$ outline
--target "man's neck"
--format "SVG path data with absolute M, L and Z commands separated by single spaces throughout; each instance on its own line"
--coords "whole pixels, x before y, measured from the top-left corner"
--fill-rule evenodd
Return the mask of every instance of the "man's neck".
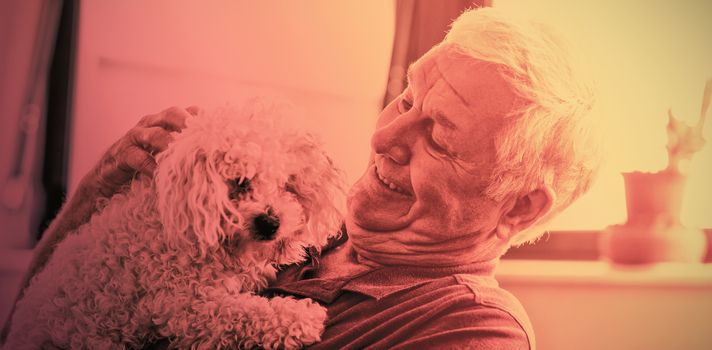
M 463 267 L 483 263 L 487 266 L 496 266 L 499 257 L 485 257 L 473 258 L 456 265 L 436 265 L 424 266 L 416 264 L 384 264 L 361 255 L 357 254 L 350 240 L 330 250 L 319 259 L 319 267 L 314 277 L 327 279 L 348 277 L 357 275 L 369 271 L 386 267 L 397 267 L 432 268 Z

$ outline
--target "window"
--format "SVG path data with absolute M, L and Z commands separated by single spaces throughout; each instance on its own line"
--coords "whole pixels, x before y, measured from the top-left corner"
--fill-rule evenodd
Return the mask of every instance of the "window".
M 626 220 L 623 182 L 620 173 L 628 171 L 659 171 L 667 165 L 666 144 L 667 109 L 671 108 L 675 116 L 693 125 L 699 117 L 702 92 L 706 80 L 712 76 L 712 48 L 709 35 L 712 31 L 712 8 L 705 2 L 635 1 L 618 2 L 610 1 L 571 2 L 563 0 L 494 0 L 493 6 L 527 14 L 555 27 L 587 56 L 586 63 L 598 84 L 599 113 L 606 116 L 607 162 L 592 190 L 552 222 L 551 230 L 597 230 Z M 704 149 L 695 155 L 689 165 L 689 176 L 682 211 L 683 224 L 693 227 L 712 227 L 712 216 L 708 213 L 712 205 L 712 152 L 712 128 L 708 122 L 703 133 L 708 142 Z

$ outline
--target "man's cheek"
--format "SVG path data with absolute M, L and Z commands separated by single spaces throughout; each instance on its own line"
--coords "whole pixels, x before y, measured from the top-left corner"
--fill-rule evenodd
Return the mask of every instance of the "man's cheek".
M 427 206 L 429 212 L 440 213 L 446 212 L 455 201 L 455 199 L 446 186 L 438 185 L 438 182 L 432 180 L 436 179 L 431 179 L 427 185 L 422 187 L 417 191 L 416 191 L 418 198 L 422 205 Z

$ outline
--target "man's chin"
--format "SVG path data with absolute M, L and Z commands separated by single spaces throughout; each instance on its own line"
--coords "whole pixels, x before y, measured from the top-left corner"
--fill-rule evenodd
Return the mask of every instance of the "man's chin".
M 372 232 L 390 232 L 400 230 L 408 226 L 404 217 L 395 216 L 380 212 L 371 208 L 364 208 L 362 209 L 357 209 L 352 212 L 350 211 L 345 220 L 350 226 L 360 228 L 360 229 Z

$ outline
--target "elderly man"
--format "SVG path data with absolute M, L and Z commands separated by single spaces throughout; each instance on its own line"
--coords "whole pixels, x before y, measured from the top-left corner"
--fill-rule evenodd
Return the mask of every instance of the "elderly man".
M 453 24 L 445 39 L 411 66 L 408 73 L 408 88 L 381 112 L 372 141 L 372 152 L 367 169 L 349 192 L 345 227 L 348 235 L 334 246 L 327 248 L 320 260 L 285 270 L 267 292 L 313 298 L 327 306 L 329 317 L 323 340 L 311 347 L 317 349 L 357 348 L 390 349 L 433 348 L 508 349 L 534 349 L 534 334 L 524 309 L 512 295 L 499 288 L 492 274 L 500 257 L 510 246 L 535 239 L 546 221 L 569 204 L 589 187 L 597 166 L 596 143 L 591 130 L 589 89 L 579 82 L 569 58 L 556 38 L 539 25 L 517 21 L 490 8 L 465 12 Z M 40 242 L 31 274 L 37 271 L 51 253 L 52 247 L 74 228 L 86 221 L 95 210 L 93 204 L 98 197 L 111 196 L 139 170 L 150 176 L 154 164 L 151 154 L 164 149 L 170 140 L 169 131 L 179 131 L 195 109 L 172 109 L 147 117 L 111 148 L 94 170 L 85 176 L 78 190 Z

